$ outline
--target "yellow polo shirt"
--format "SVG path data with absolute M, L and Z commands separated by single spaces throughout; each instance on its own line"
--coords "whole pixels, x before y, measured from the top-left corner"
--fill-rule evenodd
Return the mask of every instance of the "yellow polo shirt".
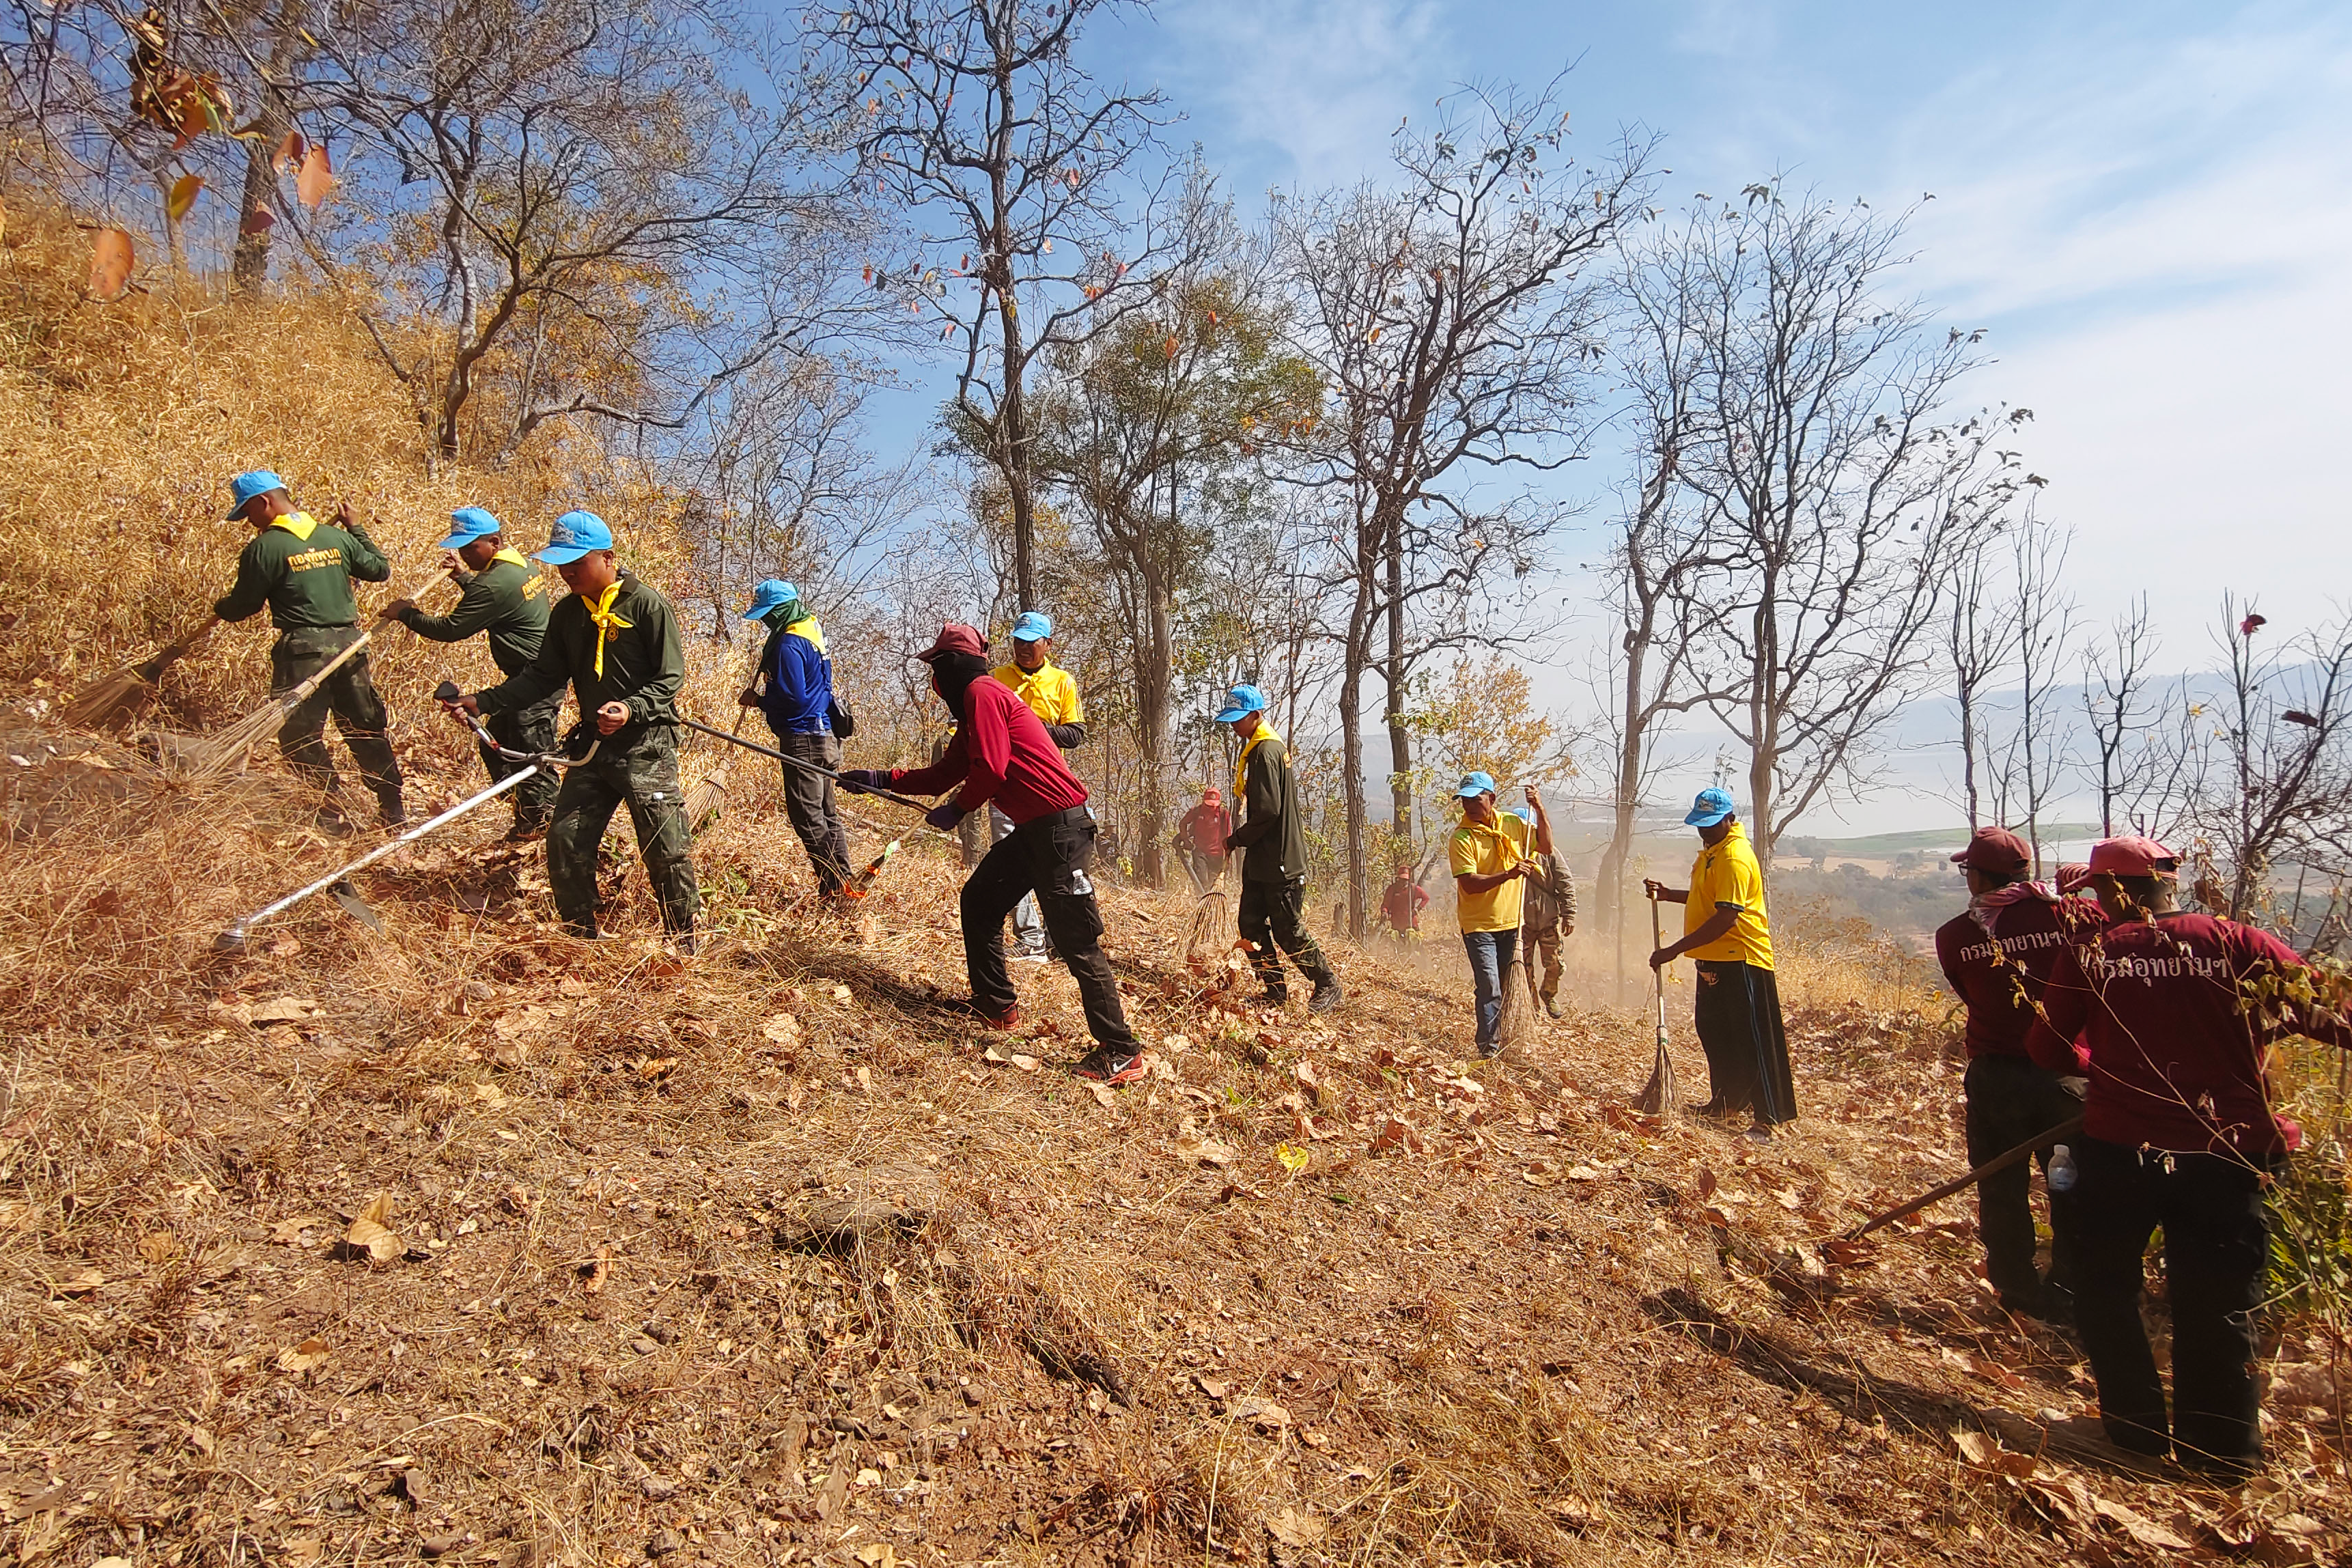
M 1491 875 L 1511 868 L 1526 858 L 1533 827 L 1514 813 L 1499 812 L 1492 827 L 1463 819 L 1449 844 L 1449 862 L 1452 875 Z M 1522 920 L 1524 883 L 1515 879 L 1477 894 L 1463 892 L 1457 884 L 1457 920 L 1464 932 L 1517 931 Z
M 1735 821 L 1724 839 L 1713 847 L 1703 847 L 1693 866 L 1685 918 L 1685 935 L 1696 931 L 1723 907 L 1739 910 L 1730 931 L 1716 942 L 1690 951 L 1685 956 L 1706 961 L 1742 962 L 1769 971 L 1774 965 L 1760 868 L 1742 824 Z
M 1013 689 L 1045 725 L 1080 724 L 1086 722 L 1075 678 L 1048 659 L 1034 671 L 1024 671 L 1014 663 L 997 668 L 992 673 L 993 678 Z

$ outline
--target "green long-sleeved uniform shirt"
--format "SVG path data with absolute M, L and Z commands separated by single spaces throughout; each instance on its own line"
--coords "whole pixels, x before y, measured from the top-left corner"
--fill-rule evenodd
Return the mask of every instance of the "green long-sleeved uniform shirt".
M 412 605 L 399 614 L 401 622 L 422 638 L 441 643 L 457 643 L 487 630 L 491 655 L 499 671 L 511 678 L 531 664 L 542 646 L 550 616 L 547 579 L 516 552 L 502 551 L 480 573 L 460 577 L 462 596 L 447 616 L 435 617 Z
M 595 671 L 599 632 L 589 602 L 578 593 L 567 595 L 549 611 L 545 634 L 532 660 L 504 681 L 478 694 L 478 706 L 486 713 L 529 708 L 571 685 L 583 720 L 591 720 L 605 702 L 623 702 L 630 712 L 628 730 L 677 723 L 676 699 L 686 679 L 682 637 L 674 610 L 657 592 L 632 574 L 624 572 L 607 614 L 620 621 L 604 636 L 602 676 Z
M 221 620 L 232 623 L 250 618 L 267 605 L 275 626 L 282 630 L 346 626 L 359 619 L 351 581 L 383 582 L 390 576 L 390 563 L 355 521 L 347 530 L 297 512 L 277 520 L 257 532 L 241 552 L 235 584 L 213 608 Z
M 1254 881 L 1287 881 L 1305 876 L 1308 868 L 1304 819 L 1297 805 L 1294 776 L 1283 742 L 1270 734 L 1252 748 L 1247 758 L 1244 790 L 1245 818 L 1230 836 L 1233 845 L 1244 850 L 1243 879 Z

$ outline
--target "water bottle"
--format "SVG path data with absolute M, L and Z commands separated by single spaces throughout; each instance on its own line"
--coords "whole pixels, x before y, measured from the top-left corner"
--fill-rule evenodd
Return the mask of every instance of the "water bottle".
M 2070 1149 L 2064 1143 L 2054 1146 L 2046 1169 L 2046 1179 L 2049 1189 L 2054 1193 L 2067 1193 L 2074 1189 L 2079 1178 L 2079 1169 Z

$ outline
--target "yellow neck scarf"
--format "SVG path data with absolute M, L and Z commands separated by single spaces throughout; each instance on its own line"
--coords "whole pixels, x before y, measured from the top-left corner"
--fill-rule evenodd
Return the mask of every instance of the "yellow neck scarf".
M 821 626 L 814 616 L 805 616 L 789 623 L 784 629 L 788 635 L 797 635 L 813 644 L 821 656 L 827 652 Z
M 1246 810 L 1248 761 L 1252 752 L 1265 741 L 1278 738 L 1269 724 L 1261 719 L 1259 726 L 1245 743 L 1238 762 L 1234 788 L 1234 802 L 1236 808 Z
M 298 541 L 307 542 L 319 525 L 316 520 L 306 512 L 299 511 L 281 515 L 272 520 L 270 527 L 282 529 L 294 534 Z
M 517 551 L 511 548 L 502 548 L 494 554 L 491 562 L 507 562 L 529 571 L 530 563 Z
M 601 680 L 604 668 L 604 651 L 607 636 L 614 630 L 630 628 L 633 623 L 611 610 L 611 605 L 622 588 L 623 583 L 617 578 L 593 602 L 583 594 L 580 595 L 588 605 L 588 615 L 597 629 L 597 641 L 594 658 L 594 674 Z

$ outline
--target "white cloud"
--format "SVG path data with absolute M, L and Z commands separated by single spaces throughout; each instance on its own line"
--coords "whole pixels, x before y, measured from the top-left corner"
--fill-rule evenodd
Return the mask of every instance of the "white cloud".
M 1310 185 L 1351 182 L 1381 166 L 1401 116 L 1432 113 L 1433 98 L 1463 76 L 1434 0 L 1198 0 L 1162 7 L 1157 14 L 1173 54 L 1163 62 L 1163 77 L 1180 100 L 1206 109 L 1224 147 L 1263 163 L 1265 180 Z

